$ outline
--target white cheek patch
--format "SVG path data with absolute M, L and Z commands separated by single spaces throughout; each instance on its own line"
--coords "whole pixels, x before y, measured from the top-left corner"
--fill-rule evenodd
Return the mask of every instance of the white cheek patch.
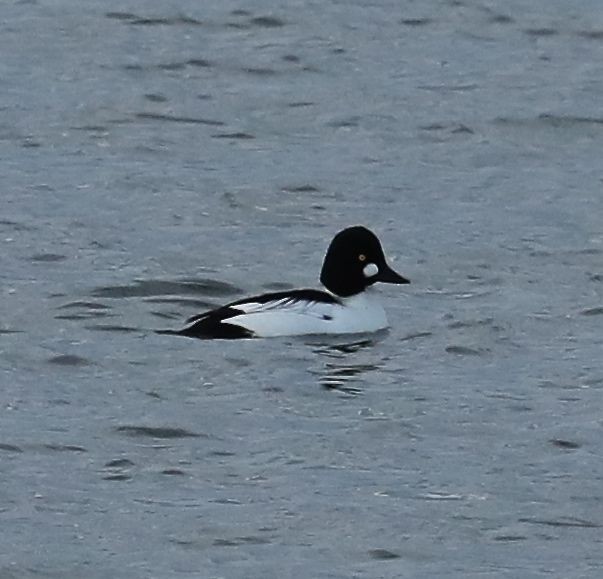
M 377 265 L 373 263 L 368 263 L 363 269 L 363 273 L 366 278 L 368 278 L 372 277 L 377 274 L 379 270 Z

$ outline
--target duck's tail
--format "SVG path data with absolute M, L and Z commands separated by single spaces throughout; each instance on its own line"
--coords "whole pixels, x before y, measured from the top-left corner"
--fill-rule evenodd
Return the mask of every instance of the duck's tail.
M 187 336 L 187 334 L 182 330 L 172 330 L 166 329 L 168 330 L 154 330 L 155 335 L 156 334 L 163 335 L 172 335 Z

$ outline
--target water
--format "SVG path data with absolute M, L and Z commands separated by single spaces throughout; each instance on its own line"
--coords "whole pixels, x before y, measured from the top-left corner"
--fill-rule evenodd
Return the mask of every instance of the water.
M 3 2 L 0 35 L 1 281 L 0 576 L 8 578 L 223 577 L 594 578 L 602 574 L 603 234 L 601 151 L 603 147 L 603 12 L 598 1 L 470 2 L 226 2 L 109 2 L 30 1 Z M 380 289 L 393 328 L 377 336 L 209 342 L 154 335 L 151 329 L 176 328 L 191 314 L 253 292 L 315 284 L 325 247 L 336 230 L 358 222 L 377 230 L 396 269 L 413 281 L 412 286 Z

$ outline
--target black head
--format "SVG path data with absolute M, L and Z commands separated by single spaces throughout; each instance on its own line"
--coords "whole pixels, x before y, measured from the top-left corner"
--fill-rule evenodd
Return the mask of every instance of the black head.
M 409 280 L 401 276 L 387 265 L 380 242 L 374 233 L 362 226 L 355 226 L 344 229 L 335 236 L 328 249 L 324 260 L 320 278 L 321 283 L 330 291 L 338 296 L 348 297 L 361 292 L 376 282 L 399 284 L 409 283 Z

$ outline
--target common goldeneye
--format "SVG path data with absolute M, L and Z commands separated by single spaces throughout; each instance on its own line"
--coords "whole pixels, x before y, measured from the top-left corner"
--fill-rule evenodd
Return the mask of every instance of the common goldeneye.
M 407 284 L 409 280 L 396 273 L 387 263 L 379 240 L 374 233 L 362 226 L 353 226 L 340 231 L 333 239 L 327 251 L 320 276 L 320 281 L 327 290 L 299 289 L 264 294 L 239 300 L 210 311 L 189 318 L 185 327 L 177 332 L 169 330 L 160 332 L 204 339 L 225 339 L 286 336 L 314 334 L 339 334 L 373 332 L 386 328 L 388 324 L 384 309 L 372 297 L 367 289 L 376 282 Z

